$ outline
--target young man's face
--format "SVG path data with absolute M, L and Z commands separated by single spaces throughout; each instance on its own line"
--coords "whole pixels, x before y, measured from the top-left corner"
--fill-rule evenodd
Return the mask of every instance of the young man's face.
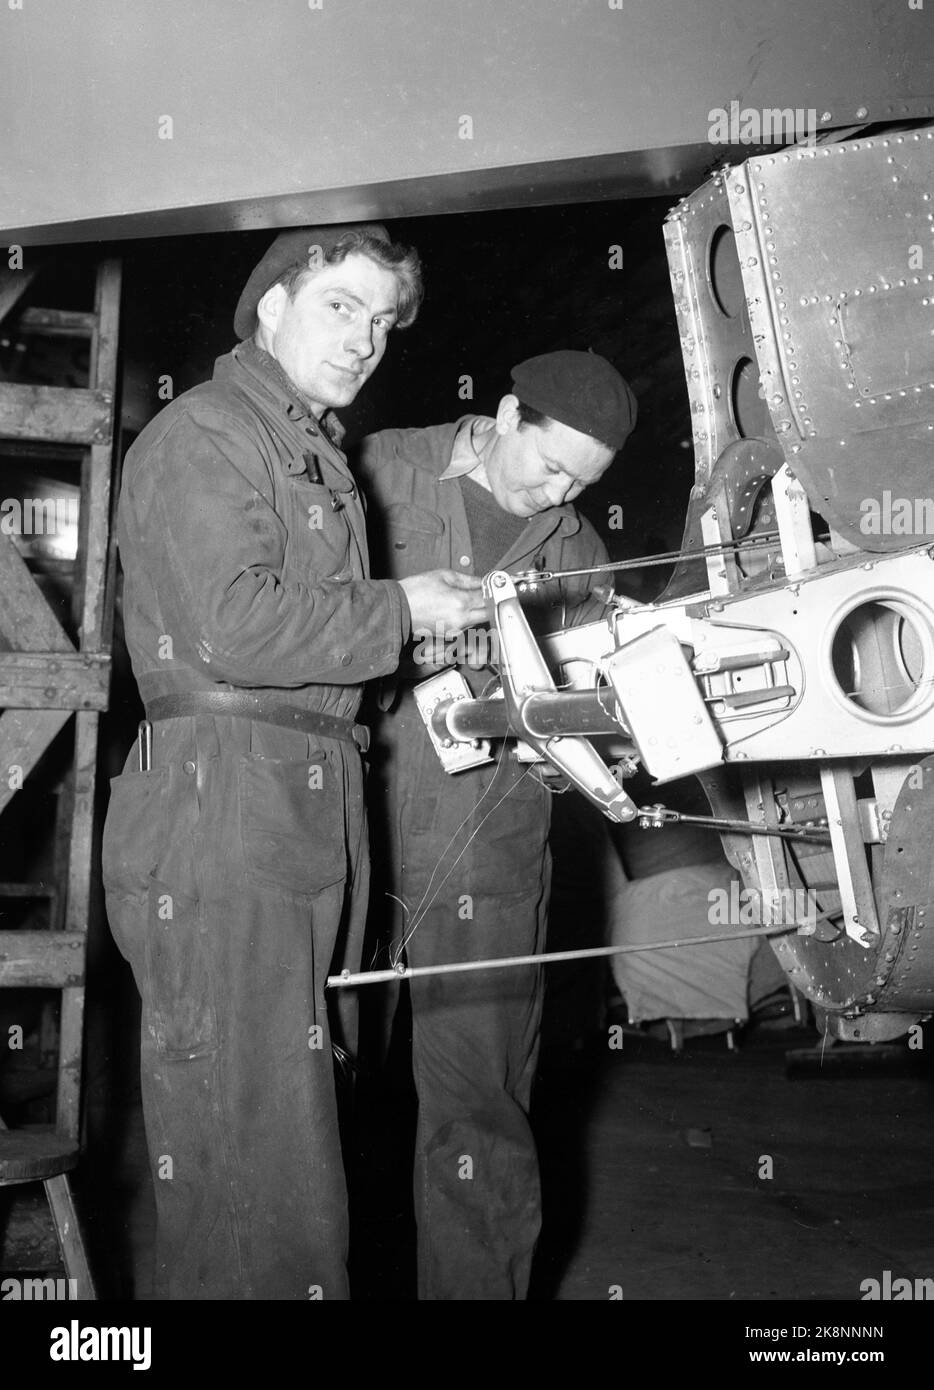
M 486 473 L 494 498 L 504 510 L 518 516 L 529 516 L 573 500 L 588 486 L 600 478 L 615 457 L 615 451 L 591 437 L 553 419 L 544 425 L 520 425 L 514 397 L 508 396 L 501 401 L 497 417 L 497 434 L 486 460 Z
M 316 414 L 349 405 L 379 363 L 385 351 L 389 332 L 398 318 L 399 282 L 395 274 L 361 254 L 352 253 L 338 264 L 325 266 L 303 283 L 292 301 L 282 285 L 275 286 L 262 297 L 259 307 L 259 342 L 274 357 L 298 390 L 309 400 Z

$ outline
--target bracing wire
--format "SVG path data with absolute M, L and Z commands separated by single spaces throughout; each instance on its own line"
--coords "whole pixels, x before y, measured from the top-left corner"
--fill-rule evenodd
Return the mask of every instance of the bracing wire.
M 412 924 L 403 932 L 392 968 L 397 968 L 406 947 L 451 874 L 486 821 L 529 773 L 529 768 L 508 787 L 503 794 L 486 813 L 474 829 L 429 898 L 435 876 L 442 865 L 446 856 L 466 824 L 476 813 L 494 786 L 497 773 L 502 765 L 507 746 L 504 741 L 490 782 L 479 799 L 451 836 L 434 867 L 425 890 L 412 915 Z

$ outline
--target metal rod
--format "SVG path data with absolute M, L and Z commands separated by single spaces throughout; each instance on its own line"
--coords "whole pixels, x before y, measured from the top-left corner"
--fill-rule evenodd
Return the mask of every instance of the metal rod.
M 521 738 L 529 734 L 537 738 L 546 739 L 557 735 L 578 736 L 605 734 L 625 734 L 625 729 L 606 707 L 605 701 L 616 699 L 609 687 L 601 692 L 594 690 L 534 693 L 523 702 L 521 711 L 525 728 L 510 724 L 505 700 L 452 700 L 439 703 L 432 714 L 432 725 L 439 738 L 451 737 L 461 741 L 514 734 Z
M 438 702 L 431 714 L 431 726 L 438 739 L 454 739 L 464 742 L 482 738 L 505 737 L 516 733 L 509 720 L 505 700 L 497 699 L 451 699 Z
M 698 816 L 677 812 L 660 805 L 653 807 L 639 808 L 638 816 L 663 823 L 674 823 L 683 822 L 726 833 L 742 833 L 786 838 L 801 842 L 828 844 L 831 832 L 803 827 L 773 827 L 762 823 L 714 817 Z
M 626 733 L 625 727 L 605 705 L 607 700 L 615 704 L 615 695 L 610 687 L 605 687 L 602 692 L 598 690 L 532 694 L 523 702 L 521 710 L 523 720 L 531 735 L 543 739 L 566 733 L 585 735 L 596 734 Z
M 715 706 L 722 705 L 726 714 L 733 710 L 742 709 L 755 705 L 778 699 L 790 699 L 797 694 L 796 688 L 789 684 L 777 686 L 766 686 L 751 690 L 737 692 L 713 694 L 704 696 L 706 702 Z M 715 709 L 715 714 L 720 712 Z
M 749 541 L 720 542 L 715 545 L 700 547 L 692 551 L 673 551 L 655 556 L 608 563 L 576 570 L 528 572 L 528 579 L 522 574 L 511 576 L 518 582 L 526 582 L 533 578 L 539 582 L 549 582 L 554 579 L 606 572 L 622 571 L 703 559 L 708 555 L 713 555 L 729 551 L 747 550 L 752 552 L 769 550 L 780 537 L 779 531 L 759 533 Z M 831 536 L 826 533 L 814 536 L 815 543 L 829 541 Z
M 709 555 L 721 554 L 725 551 L 751 550 L 765 550 L 780 539 L 780 532 L 774 531 L 761 533 L 751 540 L 726 541 L 698 548 L 692 552 L 672 551 L 653 556 L 608 563 L 585 568 L 559 571 L 542 570 L 541 583 L 561 578 L 606 572 L 611 572 L 673 564 L 682 561 L 700 560 Z M 522 581 L 526 575 L 521 574 L 512 576 L 515 580 Z
M 326 987 L 337 988 L 448 974 L 595 958 L 628 953 L 637 953 L 719 943 L 735 940 L 796 932 L 801 926 L 839 914 L 821 913 L 809 919 L 809 923 L 754 928 L 735 932 L 637 945 L 601 947 L 472 961 L 458 962 L 422 967 L 400 967 L 386 970 L 355 972 L 344 971 L 337 975 L 327 977 Z

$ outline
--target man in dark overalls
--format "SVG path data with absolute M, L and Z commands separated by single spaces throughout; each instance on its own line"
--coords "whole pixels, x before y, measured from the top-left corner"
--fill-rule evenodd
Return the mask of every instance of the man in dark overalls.
M 393 670 L 411 626 L 439 622 L 455 631 L 485 614 L 477 582 L 462 574 L 421 575 L 412 582 L 369 579 L 362 506 L 339 445 L 340 428 L 330 411 L 350 403 L 380 361 L 391 330 L 412 323 L 422 294 L 418 258 L 376 226 L 307 229 L 281 235 L 251 274 L 234 317 L 240 345 L 217 362 L 213 379 L 178 398 L 148 425 L 127 455 L 118 518 L 127 644 L 149 723 L 113 785 L 104 838 L 104 873 L 110 927 L 133 969 L 142 999 L 142 1080 L 144 1115 L 157 1204 L 156 1294 L 172 1298 L 347 1298 L 347 1211 L 324 980 L 333 961 L 356 963 L 368 875 L 360 752 L 367 731 L 354 723 L 363 681 Z
M 584 569 L 607 561 L 606 548 L 569 502 L 604 473 L 635 424 L 636 403 L 628 385 L 607 360 L 592 353 L 561 351 L 531 359 L 514 368 L 512 391 L 501 399 L 495 419 L 473 416 L 428 429 L 383 431 L 365 439 L 351 461 L 369 504 L 375 573 L 399 578 L 440 564 L 463 572 Z M 540 1221 L 539 1165 L 527 1115 L 537 1055 L 543 988 L 539 969 L 526 968 L 423 978 L 411 981 L 414 1074 L 418 1098 L 415 1192 L 420 1297 L 428 1299 L 524 1299 Z M 415 704 L 413 685 L 430 673 L 431 645 L 421 639 L 409 651 L 405 678 L 388 678 L 380 704 L 387 710 L 375 731 L 373 792 L 382 792 L 380 813 L 370 816 L 375 853 L 388 864 L 385 904 L 395 911 L 393 960 L 405 956 L 410 967 L 536 952 L 542 946 L 549 889 L 549 791 L 502 743 L 493 763 L 449 775 L 443 770 Z M 541 632 L 593 619 L 605 610 L 586 577 L 544 586 L 526 614 Z M 491 684 L 492 671 L 472 669 L 471 650 L 483 652 L 482 633 L 435 653 L 457 665 L 476 696 Z

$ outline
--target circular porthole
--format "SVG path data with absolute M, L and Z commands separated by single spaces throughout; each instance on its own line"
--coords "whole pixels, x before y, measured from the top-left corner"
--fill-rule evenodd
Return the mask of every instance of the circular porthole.
M 934 698 L 934 636 L 928 616 L 899 593 L 880 593 L 863 598 L 846 609 L 836 622 L 830 641 L 830 664 L 836 692 L 852 710 L 876 723 L 897 722 L 918 715 Z

